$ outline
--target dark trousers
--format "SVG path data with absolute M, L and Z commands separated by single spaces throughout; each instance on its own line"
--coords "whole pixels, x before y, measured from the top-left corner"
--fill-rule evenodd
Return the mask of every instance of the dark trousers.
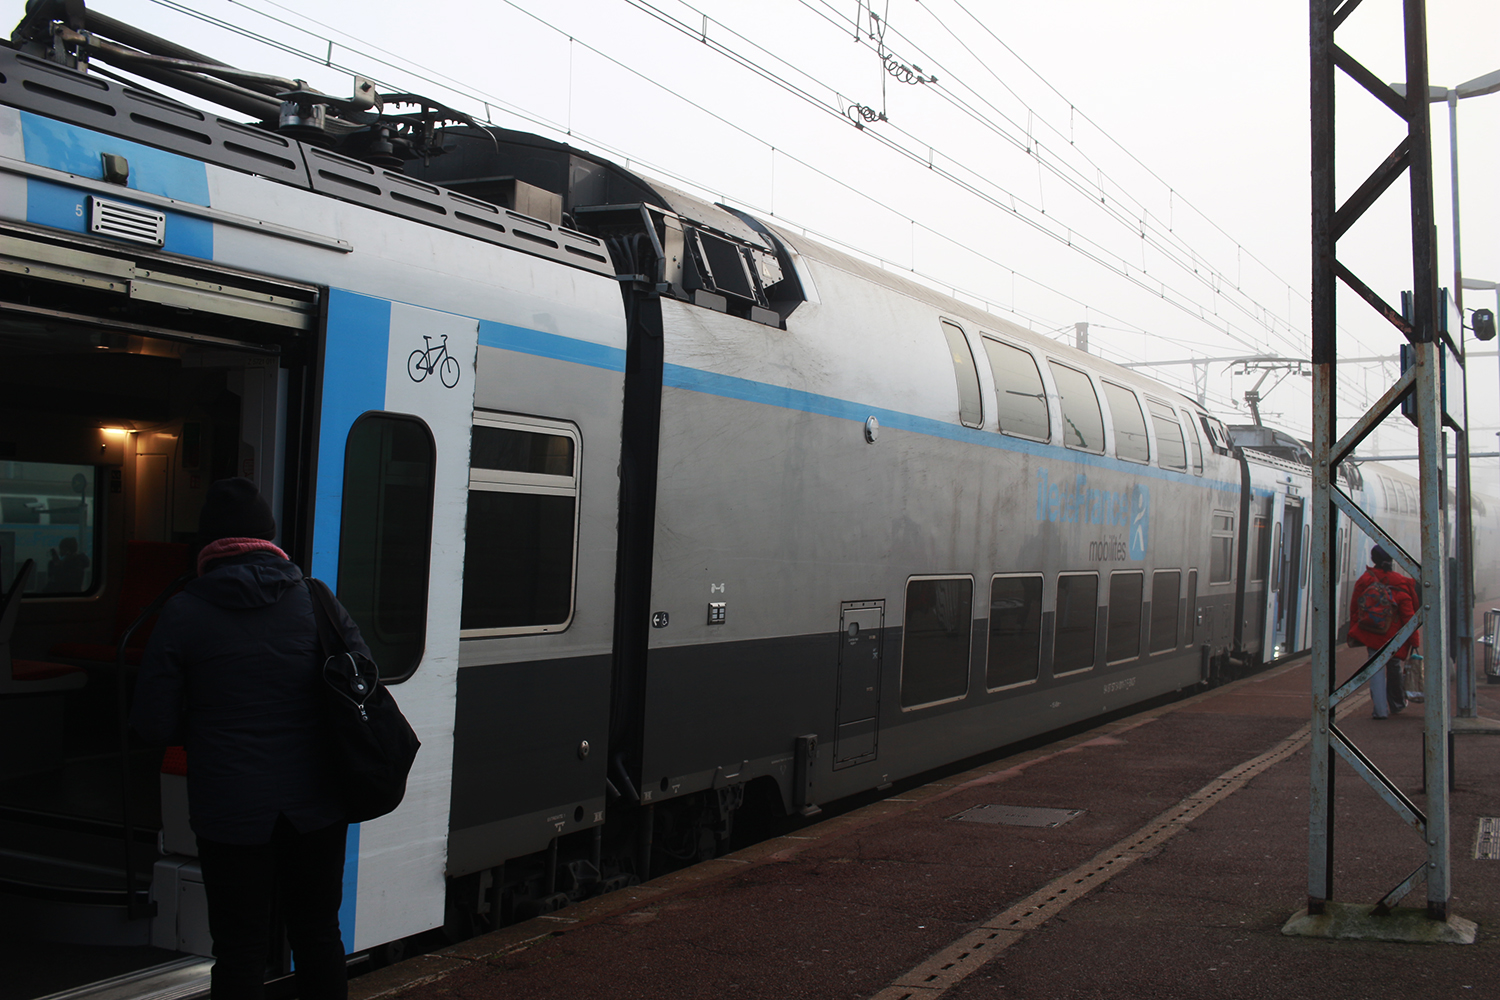
M 279 818 L 269 844 L 237 845 L 197 839 L 215 961 L 212 971 L 211 996 L 215 1000 L 262 1000 L 274 903 L 279 903 L 293 955 L 299 1000 L 347 1000 L 345 956 L 337 917 L 341 903 L 347 824 L 340 823 L 307 833 L 298 833 L 285 817 Z

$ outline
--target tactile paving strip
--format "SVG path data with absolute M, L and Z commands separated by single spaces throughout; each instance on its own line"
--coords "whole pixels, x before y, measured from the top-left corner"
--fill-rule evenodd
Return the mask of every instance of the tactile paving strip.
M 1096 855 L 1090 862 L 1059 878 L 1008 909 L 998 913 L 876 994 L 871 1000 L 926 1000 L 937 997 L 1048 919 L 1120 873 L 1185 828 L 1188 823 L 1271 766 L 1308 744 L 1311 727 L 1305 726 L 1271 750 L 1232 769 L 1155 818 L 1143 828 Z
M 1481 817 L 1478 822 L 1474 850 L 1474 860 L 1500 860 L 1500 818 L 1486 817 Z

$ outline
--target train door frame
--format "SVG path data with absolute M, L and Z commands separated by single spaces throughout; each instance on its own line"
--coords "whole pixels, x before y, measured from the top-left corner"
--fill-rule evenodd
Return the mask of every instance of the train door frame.
M 321 287 L 84 237 L 0 222 L 15 258 L 50 262 L 31 270 L 0 301 L 0 315 L 19 324 L 47 324 L 46 350 L 60 358 L 149 357 L 177 364 L 169 381 L 123 400 L 62 405 L 59 442 L 93 424 L 101 442 L 93 461 L 100 478 L 98 520 L 104 533 L 95 552 L 96 584 L 87 595 L 29 596 L 23 606 L 27 645 L 50 666 L 80 670 L 47 690 L 76 690 L 91 682 L 124 711 L 126 670 L 114 669 L 115 653 L 98 657 L 89 648 L 118 642 L 115 604 L 128 594 L 148 605 L 163 585 L 153 575 L 177 573 L 160 551 L 147 561 L 162 564 L 132 583 L 125 555 L 128 541 L 169 543 L 187 552 L 203 493 L 217 473 L 250 477 L 273 503 L 281 545 L 294 554 L 305 546 L 303 511 L 312 444 L 307 431 L 319 350 Z M 91 939 L 97 944 L 147 943 L 155 929 L 146 889 L 155 875 L 151 860 L 134 849 L 148 831 L 152 805 L 137 781 L 122 781 L 120 801 L 99 814 L 61 810 L 49 822 L 96 823 L 100 848 L 110 855 L 98 873 L 119 882 L 96 893 L 121 914 L 118 922 L 100 921 Z M 119 745 L 87 758 L 126 772 L 156 751 L 126 741 L 124 715 L 119 714 Z M 217 369 L 223 372 L 222 398 L 238 397 L 234 414 L 182 389 L 181 380 Z M 181 783 L 164 776 L 159 787 L 164 822 L 170 824 Z M 47 461 L 48 443 L 22 447 L 20 461 Z M 82 856 L 62 849 L 52 858 L 60 871 L 79 864 Z M 47 886 L 65 906 L 76 897 L 62 882 Z M 138 472 L 152 469 L 158 486 L 144 490 Z M 42 691 L 19 691 L 8 675 L 0 691 L 33 695 Z M 111 842 L 121 845 L 122 868 L 116 872 Z M 120 378 L 95 365 L 94 379 Z M 166 947 L 182 950 L 175 926 Z M 154 497 L 152 510 L 141 509 L 146 497 Z M 72 386 L 86 395 L 86 380 Z
M 1285 582 L 1285 574 L 1282 562 L 1284 549 L 1284 519 L 1287 495 L 1284 490 L 1273 490 L 1271 498 L 1271 514 L 1268 526 L 1270 533 L 1270 555 L 1265 594 L 1266 611 L 1263 625 L 1264 637 L 1262 657 L 1266 662 L 1277 658 L 1278 640 L 1284 636 L 1282 611 L 1284 604 L 1282 589 Z
M 1296 652 L 1305 603 L 1302 599 L 1302 570 L 1305 563 L 1304 541 L 1307 533 L 1306 508 L 1302 497 L 1288 493 L 1283 497 L 1282 540 L 1282 616 L 1285 653 Z

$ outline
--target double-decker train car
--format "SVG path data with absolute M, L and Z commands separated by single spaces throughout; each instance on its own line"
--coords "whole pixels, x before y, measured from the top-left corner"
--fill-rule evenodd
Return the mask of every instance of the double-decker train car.
M 1296 652 L 1307 645 L 1307 468 L 1263 443 L 1240 446 L 1205 408 L 1171 389 L 744 213 L 704 202 L 555 141 L 473 124 L 426 101 L 417 114 L 388 114 L 368 91 L 343 100 L 243 74 L 72 3 L 34 3 L 0 60 L 0 905 L 5 935 L 92 946 L 84 978 L 210 948 L 178 756 L 135 743 L 123 715 L 156 609 L 188 572 L 203 492 L 218 477 L 251 477 L 278 513 L 281 546 L 308 572 L 335 585 L 424 744 L 400 809 L 351 830 L 342 923 L 350 953 L 541 911 L 648 876 L 662 862 L 710 856 L 746 810 L 814 814 L 822 804 Z M 103 56 L 165 86 L 240 110 L 246 125 L 90 69 Z M 1360 571 L 1358 539 L 1345 533 L 1344 586 Z

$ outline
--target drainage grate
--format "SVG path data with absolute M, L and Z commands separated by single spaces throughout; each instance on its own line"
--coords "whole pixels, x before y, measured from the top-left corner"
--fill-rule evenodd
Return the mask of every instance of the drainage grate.
M 950 818 L 960 820 L 992 824 L 1051 828 L 1059 826 L 1084 813 L 1082 809 L 1060 809 L 1029 807 L 1020 807 L 986 804 L 969 808 Z
M 1481 817 L 1478 821 L 1474 850 L 1474 859 L 1479 860 L 1500 860 L 1500 818 L 1486 817 Z

